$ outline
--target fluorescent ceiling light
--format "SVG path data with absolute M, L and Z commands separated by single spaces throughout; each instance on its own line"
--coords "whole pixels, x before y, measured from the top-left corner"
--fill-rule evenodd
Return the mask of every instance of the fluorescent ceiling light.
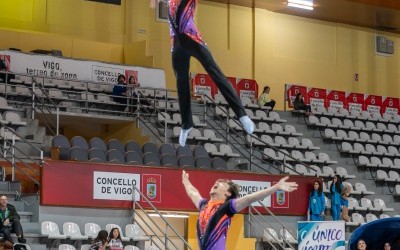
M 161 214 L 162 217 L 167 218 L 187 218 L 190 216 L 186 214 L 176 214 L 168 213 L 166 214 Z M 154 213 L 149 213 L 148 215 L 151 217 L 160 217 L 160 214 Z
M 300 8 L 309 10 L 313 10 L 313 1 L 299 0 L 288 0 L 288 6 L 291 7 Z

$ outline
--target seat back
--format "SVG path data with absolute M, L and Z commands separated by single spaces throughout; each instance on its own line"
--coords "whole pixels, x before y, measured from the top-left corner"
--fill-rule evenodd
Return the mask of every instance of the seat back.
M 41 225 L 41 234 L 48 235 L 60 235 L 60 233 L 58 225 L 56 223 L 49 221 L 43 221 Z
M 73 245 L 67 244 L 60 244 L 58 249 L 61 250 L 76 250 L 76 249 Z
M 69 160 L 84 161 L 88 161 L 89 159 L 88 150 L 84 148 L 76 147 L 72 147 L 69 152 Z
M 185 156 L 183 155 L 178 158 L 178 164 L 180 167 L 189 168 L 195 168 L 195 162 L 193 157 L 191 156 Z
M 118 151 L 123 155 L 125 155 L 125 146 L 117 139 L 111 139 L 107 142 L 107 146 L 108 150 L 110 150 L 114 149 Z
M 375 208 L 381 209 L 385 209 L 386 208 L 386 204 L 385 203 L 382 199 L 377 198 L 375 199 L 374 200 L 374 204 Z
M 101 139 L 97 137 L 92 138 L 89 142 L 89 146 L 92 150 L 94 148 L 105 150 L 103 151 L 107 151 L 107 147 L 104 141 Z
M 125 158 L 124 154 L 122 154 L 119 150 L 115 149 L 112 149 L 107 152 L 107 159 L 109 162 L 120 163 L 125 163 Z
M 129 224 L 125 226 L 125 232 L 126 236 L 131 238 L 136 237 L 142 236 L 144 235 L 143 230 L 136 224 L 138 223 L 132 223 L 134 224 Z
M 79 226 L 75 223 L 71 222 L 65 222 L 63 225 L 63 234 L 69 237 L 74 236 L 82 236 Z
M 150 152 L 143 154 L 143 164 L 149 166 L 160 166 L 160 159 L 158 155 L 154 153 Z
M 351 209 L 359 207 L 358 201 L 354 198 L 353 197 L 349 197 L 348 199 L 349 205 L 348 204 L 349 209 Z
M 144 163 L 143 162 L 142 157 L 140 153 L 136 151 L 130 151 L 125 154 L 125 161 L 129 164 L 136 164 L 140 165 Z
M 211 162 L 212 164 L 212 168 L 216 170 L 227 170 L 227 165 L 226 161 L 219 157 L 214 157 Z
M 159 149 L 159 152 L 161 156 L 166 155 L 164 154 L 174 155 L 174 156 L 176 155 L 176 151 L 173 145 L 171 144 L 162 144 Z
M 97 237 L 98 234 L 101 229 L 101 228 L 98 224 L 94 223 L 86 223 L 84 227 L 84 234 L 90 238 L 94 238 Z
M 89 146 L 87 141 L 86 140 L 86 139 L 81 136 L 74 136 L 71 140 L 71 147 L 77 147 L 82 148 L 88 150 L 89 150 Z
M 366 209 L 373 208 L 373 206 L 371 200 L 370 200 L 367 198 L 363 197 L 362 199 L 361 197 L 361 206 L 364 208 L 368 208 Z
M 212 169 L 211 168 L 211 161 L 209 157 L 200 157 L 196 158 L 195 162 L 196 168 Z
M 127 152 L 131 151 L 135 151 L 141 155 L 142 153 L 142 149 L 140 145 L 134 141 L 132 140 L 128 141 L 125 145 L 125 151 Z
M 366 221 L 367 223 L 371 222 L 375 220 L 378 220 L 377 216 L 371 213 L 367 213 L 366 216 Z
M 205 148 L 202 146 L 196 146 L 193 151 L 193 155 L 195 158 L 202 157 L 209 158 L 209 155 Z
M 177 149 L 177 157 L 184 156 L 193 156 L 193 153 L 190 147 L 188 146 L 183 146 L 185 147 L 179 146 Z M 213 145 L 212 143 L 211 145 Z
M 364 217 L 360 214 L 358 213 L 353 213 L 352 216 L 352 221 L 359 224 L 364 223 L 365 223 Z
M 144 144 L 142 148 L 143 152 L 143 154 L 145 154 L 149 152 L 153 153 L 159 156 L 159 151 L 157 145 L 151 142 L 148 142 Z
M 176 157 L 176 155 L 165 154 L 161 156 L 161 165 L 164 166 L 174 167 L 178 167 L 178 161 Z
M 89 151 L 89 158 L 90 160 L 94 159 L 98 159 L 99 161 L 97 162 L 103 162 L 107 161 L 106 151 L 102 149 L 96 148 L 91 148 Z
M 264 241 L 275 242 L 277 242 L 279 239 L 278 235 L 274 229 L 270 228 L 265 228 L 264 231 L 264 235 L 263 237 Z
M 91 246 L 90 244 L 85 244 L 81 245 L 81 250 L 89 250 Z

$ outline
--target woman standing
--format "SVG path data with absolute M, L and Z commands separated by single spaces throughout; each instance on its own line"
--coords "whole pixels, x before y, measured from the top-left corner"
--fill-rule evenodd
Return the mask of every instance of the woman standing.
M 341 197 L 343 186 L 341 178 L 339 175 L 335 175 L 333 179 L 333 181 L 330 187 L 331 199 L 331 208 L 333 220 L 336 221 L 340 219 L 341 207 L 342 203 L 341 202 Z
M 325 196 L 323 193 L 322 187 L 320 182 L 318 181 L 314 181 L 313 185 L 313 189 L 310 194 L 309 199 L 309 203 L 308 207 L 307 214 L 310 215 L 310 220 L 313 221 L 322 221 L 323 219 L 325 208 Z

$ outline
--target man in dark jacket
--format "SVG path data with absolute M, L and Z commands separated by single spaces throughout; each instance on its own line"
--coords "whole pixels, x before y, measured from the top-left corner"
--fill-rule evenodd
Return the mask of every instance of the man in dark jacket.
M 8 241 L 14 244 L 13 240 L 11 236 L 11 233 L 15 233 L 17 235 L 19 244 L 20 243 L 26 243 L 26 241 L 23 237 L 23 232 L 22 227 L 20 221 L 20 217 L 16 210 L 14 206 L 8 203 L 7 197 L 5 195 L 1 195 L 0 198 L 0 213 L 1 227 L 0 231 L 4 236 L 4 240 Z

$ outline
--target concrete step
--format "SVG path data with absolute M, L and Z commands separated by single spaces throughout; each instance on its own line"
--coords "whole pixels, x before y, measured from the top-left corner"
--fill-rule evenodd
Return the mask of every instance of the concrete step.
M 31 222 L 31 219 L 33 215 L 33 213 L 31 212 L 18 211 L 18 213 L 20 216 L 20 220 L 21 224 L 23 222 Z
M 41 223 L 37 222 L 22 222 L 21 224 L 23 228 L 24 232 L 25 233 L 29 233 L 33 235 L 40 235 L 41 233 Z

